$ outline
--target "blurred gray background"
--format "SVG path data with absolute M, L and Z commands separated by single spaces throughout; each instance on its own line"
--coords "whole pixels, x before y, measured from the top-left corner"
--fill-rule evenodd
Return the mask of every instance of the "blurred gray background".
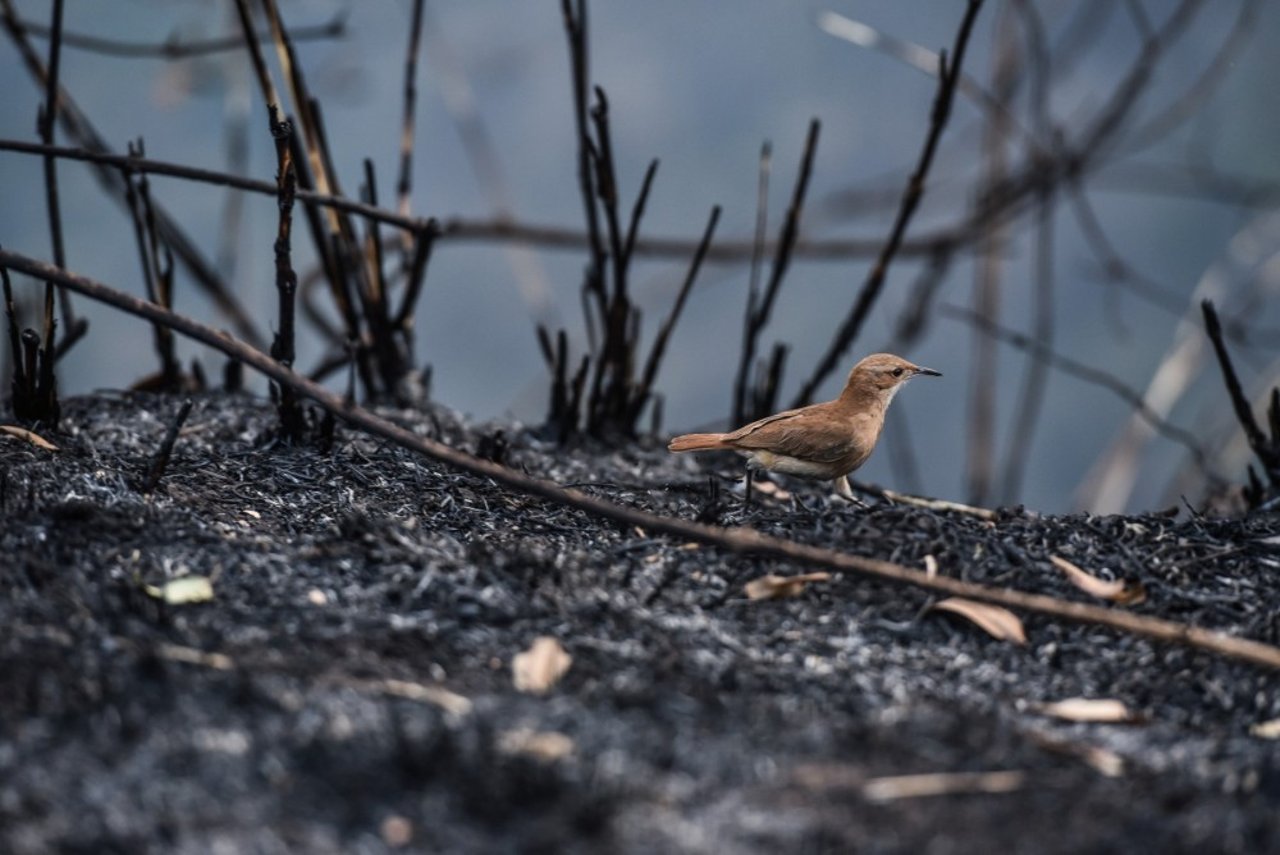
M 965 4 L 935 0 L 652 2 L 590 4 L 592 79 L 608 91 L 621 189 L 628 209 L 650 158 L 662 159 L 641 234 L 695 240 L 713 203 L 724 207 L 718 238 L 749 240 L 755 223 L 758 156 L 763 140 L 773 142 L 769 233 L 780 227 L 811 117 L 823 125 L 802 230 L 804 239 L 884 237 L 927 127 L 936 81 L 899 59 L 830 34 L 831 12 L 932 51 L 950 45 Z M 1215 474 L 1238 481 L 1247 458 L 1200 327 L 1198 299 L 1209 295 L 1249 333 L 1234 349 L 1251 393 L 1280 381 L 1276 192 L 1280 178 L 1280 121 L 1273 81 L 1280 79 L 1280 10 L 1275 3 L 1205 2 L 1156 63 L 1126 119 L 1134 129 L 1180 100 L 1231 43 L 1214 87 L 1171 132 L 1148 145 L 1127 144 L 1124 130 L 1084 190 L 1112 247 L 1157 295 L 1147 299 L 1105 274 L 1104 262 L 1065 201 L 1055 207 L 1053 238 L 1054 351 L 1119 379 L 1205 443 Z M 1045 511 L 1146 509 L 1204 496 L 1206 482 L 1181 445 L 1139 432 L 1105 485 L 1093 475 L 1132 421 L 1133 407 L 1114 392 L 1051 368 L 1020 489 L 1002 490 L 999 466 L 1008 450 L 1028 355 L 999 344 L 996 374 L 976 376 L 974 329 L 934 311 L 924 334 L 904 355 L 945 373 L 941 380 L 920 380 L 896 399 L 888 440 L 858 477 L 890 487 L 991 504 L 1018 500 Z M 581 226 L 566 44 L 558 2 L 430 2 L 420 72 L 413 212 L 485 221 L 502 212 L 521 223 Z M 459 240 L 438 244 L 418 310 L 419 359 L 434 366 L 433 398 L 477 418 L 542 419 L 549 379 L 534 337 L 534 321 L 566 326 L 583 346 L 579 291 L 586 252 Z M 217 169 L 232 168 L 227 149 L 247 121 L 247 174 L 270 180 L 275 153 L 244 49 L 176 61 L 116 57 L 64 47 L 62 83 L 117 151 L 141 136 L 151 158 Z M 345 35 L 297 45 L 312 88 L 321 101 L 345 192 L 356 194 L 364 156 L 377 162 L 382 203 L 393 205 L 410 3 L 283 2 L 290 28 L 321 24 L 345 12 Z M 741 340 L 748 265 L 720 263 L 706 267 L 677 326 L 659 380 L 668 432 L 725 425 Z M 1054 55 L 1047 117 L 1067 140 L 1093 120 L 1142 52 L 1142 14 L 1158 27 L 1181 3 L 1036 2 L 1050 44 L 1066 44 L 1087 14 L 1092 29 L 1068 54 Z M 224 268 L 264 329 L 274 322 L 274 200 L 246 194 L 238 232 L 223 227 L 228 190 L 154 176 L 153 194 Z M 827 344 L 866 276 L 868 258 L 814 259 L 798 256 L 761 344 L 792 344 L 781 399 L 788 403 Z M 142 286 L 131 224 L 80 163 L 59 166 L 69 268 L 140 295 Z M 187 41 L 238 33 L 232 4 L 165 0 L 68 0 L 65 30 L 129 42 Z M 156 367 L 149 330 L 134 319 L 77 300 L 91 333 L 61 365 L 63 393 L 124 387 Z M 962 94 L 934 165 L 928 192 L 909 237 L 960 221 L 974 202 L 983 168 L 984 110 Z M 0 151 L 0 244 L 46 259 L 50 253 L 40 160 Z M 1024 215 L 1007 228 L 1000 273 L 998 320 L 1014 330 L 1031 329 L 1034 273 L 1033 218 Z M 923 264 L 900 257 L 863 333 L 822 396 L 834 395 L 856 357 L 896 345 L 894 332 Z M 9 40 L 0 40 L 0 137 L 33 140 L 40 93 Z M 967 477 L 973 384 L 996 384 L 994 486 L 976 494 Z M 681 282 L 685 261 L 640 259 L 632 279 L 649 339 Z M 1022 34 L 1005 1 L 987 0 L 964 69 L 983 87 L 991 82 L 1000 27 Z M 940 284 L 935 305 L 972 306 L 978 266 L 969 252 L 959 255 Z M 480 176 L 458 130 L 463 120 L 481 124 L 495 157 Z M 176 309 L 224 325 L 180 276 Z M 47 24 L 51 3 L 14 1 L 22 18 Z M 1032 116 L 1025 82 L 1012 104 L 1021 122 Z M 215 377 L 222 361 L 184 342 Z M 1010 169 L 1022 162 L 1026 148 L 1015 140 L 1008 148 Z M 302 270 L 311 257 L 300 229 L 295 244 Z M 303 334 L 301 367 L 319 357 Z

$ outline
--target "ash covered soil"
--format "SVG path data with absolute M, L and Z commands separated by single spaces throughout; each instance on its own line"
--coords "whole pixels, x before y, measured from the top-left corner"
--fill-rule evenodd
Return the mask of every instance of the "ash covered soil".
M 525 496 L 340 427 L 330 450 L 271 444 L 272 408 L 261 400 L 221 395 L 198 397 L 158 489 L 140 493 L 147 464 L 180 401 L 131 393 L 67 401 L 54 452 L 0 438 L 0 851 L 373 852 L 387 851 L 836 852 L 1275 851 L 1280 848 L 1280 744 L 1251 734 L 1251 726 L 1280 717 L 1280 674 L 1192 650 L 1025 614 L 1026 646 L 995 640 L 962 619 L 927 610 L 929 593 L 841 573 L 786 600 L 748 601 L 742 587 L 757 576 L 805 570 L 656 537 Z M 501 453 L 508 465 L 653 513 L 706 518 L 921 568 L 930 554 L 945 575 L 1087 601 L 1047 560 L 1058 554 L 1100 575 L 1140 580 L 1149 598 L 1131 609 L 1280 645 L 1280 515 L 1210 518 L 1003 515 L 996 521 L 879 502 L 862 511 L 800 486 L 804 506 L 764 499 L 746 512 L 728 489 L 737 463 L 676 458 L 656 446 L 555 450 L 507 426 L 505 440 L 439 410 L 382 414 L 462 449 Z M 565 677 L 543 697 L 515 690 L 510 663 L 539 636 L 556 637 L 573 659 Z M 1138 724 L 1076 724 L 1039 715 L 1035 705 L 1074 697 L 1117 698 L 1145 718 Z M 168 606 L 145 590 L 189 574 L 212 579 L 211 602 Z M 913 792 L 914 783 L 940 782 L 945 793 Z M 708 475 L 725 486 L 713 506 Z

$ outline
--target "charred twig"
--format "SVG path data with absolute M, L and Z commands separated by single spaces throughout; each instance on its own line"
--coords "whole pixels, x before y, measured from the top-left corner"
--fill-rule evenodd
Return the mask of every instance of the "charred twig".
M 296 176 L 291 150 L 292 123 L 287 119 L 280 120 L 276 105 L 270 107 L 270 128 L 277 152 L 278 226 L 274 247 L 279 329 L 273 340 L 271 356 L 284 366 L 291 369 L 295 360 L 295 307 L 297 287 L 297 277 L 292 265 L 291 247 L 292 214 L 296 185 Z M 301 441 L 304 432 L 305 421 L 300 403 L 293 388 L 282 384 L 272 388 L 277 401 L 281 436 L 289 442 Z
M 740 424 L 763 417 L 776 409 L 774 400 L 762 400 L 757 387 L 751 409 L 747 406 L 749 374 L 754 367 L 759 335 L 767 324 L 789 264 L 799 233 L 799 223 L 813 166 L 821 125 L 815 117 L 810 123 L 797 179 L 778 240 L 769 279 L 762 296 L 758 296 L 753 285 L 749 290 L 742 347 L 735 379 L 731 424 Z M 772 364 L 780 373 L 781 363 L 776 351 Z M 756 246 L 761 243 L 758 234 Z
M 1251 449 L 1259 461 L 1268 486 L 1264 487 L 1250 466 L 1249 471 L 1250 484 L 1245 489 L 1246 498 L 1253 508 L 1267 501 L 1280 491 L 1280 388 L 1273 388 L 1267 414 L 1270 437 L 1262 431 L 1255 418 L 1248 400 L 1244 394 L 1224 342 L 1221 325 L 1212 301 L 1205 300 L 1201 303 L 1207 333 L 1213 345 L 1223 376 L 1224 382 L 1235 413 Z
M 170 424 L 160 445 L 151 460 L 141 487 L 141 492 L 145 494 L 152 493 L 158 485 L 168 465 L 172 451 L 182 426 L 188 417 L 193 406 L 192 399 L 185 399 L 181 405 L 173 420 Z
M 424 0 L 414 0 L 409 38 L 405 61 L 405 74 L 403 88 L 403 114 L 400 141 L 400 168 L 397 182 L 398 212 L 403 216 L 409 216 L 412 181 L 412 160 L 415 129 L 415 114 L 417 98 L 417 68 L 423 13 Z M 406 250 L 410 249 L 411 234 L 404 234 Z
M 620 505 L 485 461 L 396 425 L 363 408 L 349 406 L 342 397 L 292 372 L 264 353 L 207 326 L 92 280 L 17 253 L 0 250 L 0 266 L 51 280 L 89 298 L 107 304 L 148 321 L 165 323 L 180 333 L 238 359 L 278 383 L 288 385 L 355 428 L 468 473 L 490 479 L 527 494 L 630 526 L 639 525 L 648 532 L 712 545 L 733 553 L 768 557 L 878 578 L 890 582 L 1028 611 L 1070 622 L 1101 626 L 1166 643 L 1178 644 L 1270 669 L 1280 669 L 1280 648 L 1208 629 L 1120 610 L 929 574 L 905 566 L 769 536 L 747 527 L 723 528 L 658 515 Z
M 63 0 L 53 0 L 52 21 L 45 87 L 45 99 L 38 116 L 37 125 L 41 141 L 46 145 L 53 145 L 58 113 L 59 78 L 62 37 Z M 47 154 L 43 159 L 44 177 L 54 263 L 61 267 L 66 267 L 66 258 L 58 189 L 57 161 Z M 43 326 L 45 350 L 53 357 L 55 348 L 54 287 L 48 284 L 45 292 Z M 63 293 L 61 299 L 63 320 L 69 330 L 75 327 L 69 296 Z M 42 366 L 42 384 L 51 382 L 43 373 L 52 374 L 55 359 L 50 358 L 47 366 Z
M 691 262 L 684 281 L 666 319 L 660 328 L 654 341 L 639 384 L 631 400 L 632 422 L 639 418 L 640 411 L 652 396 L 652 387 L 665 352 L 668 340 L 681 312 L 702 264 L 719 220 L 721 210 L 718 205 L 713 206 L 698 249 Z
M 857 335 L 883 287 L 889 267 L 903 240 L 908 225 L 924 194 L 925 182 L 943 131 L 948 121 L 966 49 L 982 0 L 970 0 L 955 38 L 950 61 L 945 52 L 940 54 L 939 85 L 931 116 L 930 128 L 915 169 L 908 180 L 894 224 L 880 254 L 864 282 L 855 303 L 826 352 L 798 394 L 793 405 L 799 407 L 811 402 L 817 389 L 834 369 Z

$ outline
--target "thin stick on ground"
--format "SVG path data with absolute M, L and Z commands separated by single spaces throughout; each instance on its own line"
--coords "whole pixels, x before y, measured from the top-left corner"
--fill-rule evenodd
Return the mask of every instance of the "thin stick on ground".
M 639 525 L 648 531 L 715 546 L 733 553 L 757 555 L 874 577 L 891 582 L 1028 611 L 1071 622 L 1103 626 L 1166 643 L 1179 644 L 1270 669 L 1280 670 L 1280 647 L 1190 625 L 1048 596 L 977 584 L 927 573 L 897 564 L 780 539 L 746 527 L 724 528 L 662 516 L 618 505 L 470 455 L 396 425 L 346 401 L 342 397 L 297 374 L 229 335 L 80 275 L 57 269 L 45 262 L 0 249 L 0 266 L 53 281 L 89 298 L 107 304 L 148 321 L 167 324 L 177 332 L 229 355 L 281 384 L 290 384 L 297 392 L 355 428 L 465 472 L 490 479 L 518 491 L 630 526 Z

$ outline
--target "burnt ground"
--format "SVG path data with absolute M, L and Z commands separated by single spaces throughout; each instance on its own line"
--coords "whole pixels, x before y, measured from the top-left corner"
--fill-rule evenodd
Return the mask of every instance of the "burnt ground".
M 789 600 L 747 601 L 742 585 L 757 576 L 798 569 L 670 541 L 526 497 L 341 428 L 331 450 L 272 445 L 270 406 L 248 397 L 199 397 L 157 491 L 138 492 L 147 463 L 179 401 L 132 393 L 67 401 L 56 454 L 7 437 L 0 441 L 0 847 L 2 852 L 380 852 L 400 846 L 416 851 L 837 852 L 1274 851 L 1280 847 L 1280 745 L 1250 734 L 1251 725 L 1280 717 L 1279 674 L 1199 652 L 1025 614 L 1027 645 L 997 641 L 957 617 L 925 611 L 928 594 L 841 573 Z M 918 567 L 931 554 L 943 574 L 1084 600 L 1046 560 L 1056 553 L 1096 572 L 1140 579 L 1150 597 L 1133 610 L 1280 644 L 1280 516 L 1204 518 L 1003 515 L 998 522 L 881 503 L 861 512 L 802 489 L 806 508 L 773 501 L 744 513 L 726 489 L 718 520 Z M 736 463 L 675 458 L 658 448 L 557 451 L 507 426 L 509 465 L 647 510 L 691 518 L 708 509 L 708 472 L 737 473 Z M 557 637 L 574 659 L 566 676 L 544 697 L 515 691 L 510 660 L 541 635 Z M 1080 696 L 1120 699 L 1146 718 L 1139 724 L 1074 724 L 1037 715 L 1034 704 Z M 883 776 L 1005 771 L 1004 792 L 982 792 L 953 777 L 953 793 L 914 796 Z M 383 414 L 474 451 L 493 428 L 469 429 L 447 412 Z M 189 573 L 213 579 L 213 601 L 167 606 L 144 589 Z

